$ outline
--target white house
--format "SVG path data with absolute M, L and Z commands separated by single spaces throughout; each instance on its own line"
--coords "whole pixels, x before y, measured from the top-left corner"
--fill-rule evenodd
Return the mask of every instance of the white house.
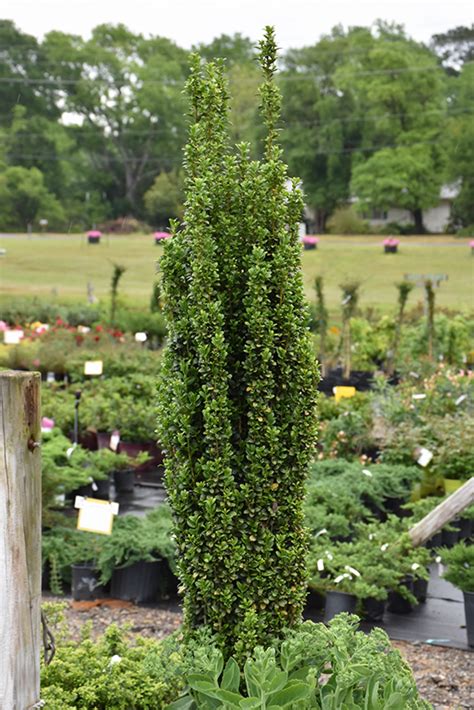
M 423 222 L 425 227 L 428 232 L 437 233 L 441 233 L 445 232 L 451 216 L 452 203 L 459 193 L 460 187 L 458 183 L 449 184 L 443 185 L 440 191 L 439 201 L 437 205 L 423 211 Z M 387 224 L 392 223 L 407 224 L 413 222 L 413 218 L 410 212 L 404 209 L 394 207 L 384 211 L 380 210 L 373 210 L 371 214 L 367 216 L 370 225 L 376 227 L 382 227 Z M 353 198 L 354 203 L 358 198 Z

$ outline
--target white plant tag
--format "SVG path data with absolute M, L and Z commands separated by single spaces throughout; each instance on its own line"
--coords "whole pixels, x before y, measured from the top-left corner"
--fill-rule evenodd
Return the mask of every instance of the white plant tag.
M 103 371 L 103 360 L 98 360 L 96 361 L 86 361 L 84 364 L 84 374 L 90 376 L 98 376 L 102 375 Z
M 413 378 L 418 379 L 419 379 L 420 375 L 417 373 L 413 371 L 410 371 L 409 373 Z
M 380 548 L 381 551 L 384 552 L 388 549 L 389 545 L 389 543 L 384 543 Z
M 97 483 L 94 481 L 92 481 L 92 485 L 91 486 L 93 491 L 96 492 L 98 489 Z
M 67 458 L 69 459 L 77 446 L 77 444 L 73 442 L 72 446 L 67 449 L 66 454 Z
M 316 533 L 315 538 L 319 537 L 319 536 L 327 533 L 327 529 L 325 528 L 322 529 Z
M 412 399 L 417 400 L 421 400 L 425 399 L 427 395 L 425 394 L 419 393 L 421 394 L 414 394 L 412 395 Z
M 417 460 L 417 463 L 423 467 L 425 467 L 429 464 L 433 457 L 433 453 L 429 450 L 423 447 L 419 449 L 419 456 Z
M 333 560 L 333 556 L 331 552 L 327 551 L 325 553 L 327 558 L 331 561 Z
M 317 568 L 320 572 L 324 571 L 324 563 L 323 559 L 318 559 L 317 564 Z
M 116 429 L 111 435 L 109 443 L 109 447 L 112 451 L 116 452 L 118 448 L 120 441 L 120 432 Z
M 147 338 L 147 334 L 144 332 L 136 332 L 134 337 L 136 342 L 142 342 L 140 343 L 146 342 Z
M 373 475 L 370 470 L 366 469 L 362 469 L 362 473 L 366 476 L 369 477 L 373 477 Z
M 118 514 L 119 507 L 118 503 L 105 501 L 92 498 L 85 498 L 80 496 L 76 496 L 75 503 L 75 507 L 79 509 L 79 513 L 77 525 L 77 529 L 102 534 L 110 535 L 112 531 L 113 517 Z
M 46 379 L 47 383 L 51 383 L 55 382 L 55 376 L 54 372 L 47 372 L 47 377 Z
M 21 340 L 24 336 L 24 331 L 19 329 L 12 330 L 4 330 L 4 344 L 11 345 L 15 345 L 19 344 Z
M 411 568 L 414 572 L 415 571 L 420 568 L 420 565 L 416 562 L 412 564 Z
M 461 394 L 455 401 L 455 405 L 458 406 L 464 401 L 467 399 L 467 394 Z
M 345 568 L 348 572 L 357 577 L 360 577 L 361 575 L 359 571 L 352 567 L 348 565 L 346 565 Z

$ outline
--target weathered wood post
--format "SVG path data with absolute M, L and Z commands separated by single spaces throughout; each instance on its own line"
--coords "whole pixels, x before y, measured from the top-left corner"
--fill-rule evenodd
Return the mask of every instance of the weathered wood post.
M 471 477 L 458 489 L 442 502 L 413 527 L 409 531 L 413 546 L 416 547 L 423 544 L 450 522 L 474 502 L 474 477 Z
M 26 710 L 34 707 L 40 700 L 40 606 L 41 584 L 41 463 L 39 447 L 40 428 L 40 373 L 6 371 L 0 373 L 0 709 L 5 710 Z

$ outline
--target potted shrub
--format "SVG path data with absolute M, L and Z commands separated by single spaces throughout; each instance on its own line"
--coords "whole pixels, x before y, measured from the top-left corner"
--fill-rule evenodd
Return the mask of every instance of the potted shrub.
M 384 253 L 396 253 L 398 252 L 398 248 L 400 241 L 399 239 L 392 237 L 388 237 L 383 241 Z
M 106 538 L 100 552 L 98 564 L 102 584 L 111 583 L 111 596 L 137 603 L 156 601 L 159 595 L 164 595 L 168 590 L 170 578 L 168 568 L 174 569 L 175 547 L 171 534 L 171 515 L 169 509 L 165 504 L 143 518 L 128 515 L 118 518 L 114 525 L 112 535 Z
M 99 244 L 102 236 L 102 232 L 98 230 L 92 230 L 87 233 L 88 243 L 91 244 Z
M 154 233 L 154 239 L 155 245 L 160 245 L 164 243 L 165 241 L 171 237 L 171 234 L 167 232 L 157 231 L 155 232 Z
M 301 243 L 303 244 L 303 248 L 306 250 L 310 250 L 317 249 L 318 244 L 320 240 L 319 239 L 318 237 L 310 235 L 306 235 L 302 237 L 301 238 Z
M 461 541 L 449 550 L 445 549 L 440 550 L 442 562 L 447 565 L 447 569 L 443 572 L 443 577 L 463 592 L 466 623 L 466 628 L 468 645 L 474 647 L 474 545 Z

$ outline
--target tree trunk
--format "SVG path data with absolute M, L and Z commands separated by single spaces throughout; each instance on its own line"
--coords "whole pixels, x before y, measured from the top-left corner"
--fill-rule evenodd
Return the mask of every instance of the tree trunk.
M 412 211 L 413 218 L 414 220 L 415 230 L 417 234 L 424 234 L 426 230 L 425 229 L 423 221 L 423 213 L 420 208 L 416 208 L 416 209 Z

